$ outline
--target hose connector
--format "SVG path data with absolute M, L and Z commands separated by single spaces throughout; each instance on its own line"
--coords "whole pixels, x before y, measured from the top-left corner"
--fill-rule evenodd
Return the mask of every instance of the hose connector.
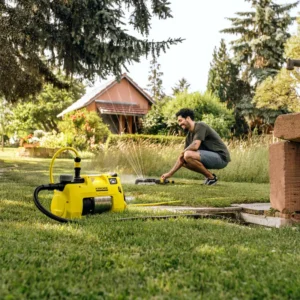
M 81 158 L 77 156 L 76 158 L 75 156 L 74 163 L 74 172 L 75 170 L 74 182 L 79 183 L 85 182 L 84 181 L 84 179 L 80 177 L 81 166 L 80 168 L 80 166 Z

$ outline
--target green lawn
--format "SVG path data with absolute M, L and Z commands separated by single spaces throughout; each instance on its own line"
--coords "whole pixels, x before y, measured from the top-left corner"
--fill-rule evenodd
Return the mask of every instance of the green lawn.
M 49 182 L 48 175 L 50 159 L 20 159 L 6 153 L 0 153 L 0 168 L 15 167 L 9 171 L 0 173 L 1 184 L 0 195 L 0 299 L 300 299 L 300 269 L 296 267 L 300 262 L 299 227 L 276 229 L 252 226 L 245 226 L 220 220 L 179 218 L 161 221 L 139 221 L 118 222 L 117 218 L 148 214 L 142 212 L 129 210 L 122 213 L 107 213 L 86 218 L 78 224 L 59 224 L 43 215 L 35 208 L 32 199 L 32 194 L 35 187 Z M 206 206 L 226 206 L 231 203 L 268 201 L 268 184 L 251 184 L 223 182 L 213 187 L 202 186 L 198 180 L 191 181 L 177 179 L 175 185 L 157 186 L 139 186 L 127 183 L 123 185 L 126 195 L 135 196 L 135 203 L 182 200 L 181 205 Z M 55 174 L 72 173 L 72 160 L 57 160 L 55 164 Z M 88 161 L 83 161 L 82 166 L 83 170 L 93 171 Z
M 131 203 L 149 203 L 163 201 L 182 201 L 173 205 L 222 207 L 229 206 L 234 203 L 269 202 L 269 184 L 257 184 L 224 182 L 220 181 L 216 186 L 206 186 L 202 184 L 204 180 L 185 180 L 181 179 L 175 180 L 175 184 L 161 185 L 151 185 L 147 186 L 139 185 L 124 185 L 124 189 L 126 190 L 126 195 L 135 197 L 135 201 Z

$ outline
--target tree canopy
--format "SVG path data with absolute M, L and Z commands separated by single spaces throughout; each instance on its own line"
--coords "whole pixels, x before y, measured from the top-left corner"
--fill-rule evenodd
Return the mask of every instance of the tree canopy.
M 219 49 L 214 49 L 212 62 L 210 64 L 210 71 L 209 69 L 207 88 L 210 91 L 219 98 L 222 102 L 226 102 L 228 108 L 233 108 L 242 98 L 244 93 L 249 93 L 249 88 L 248 83 L 239 79 L 239 66 L 233 63 L 228 53 L 226 44 L 223 38 L 220 43 Z
M 12 109 L 13 115 L 10 119 L 10 127 L 12 131 L 18 131 L 33 132 L 34 130 L 41 129 L 49 132 L 53 130 L 58 131 L 58 123 L 60 119 L 56 116 L 75 101 L 79 99 L 85 92 L 83 85 L 73 80 L 68 90 L 55 88 L 52 84 L 48 84 L 44 85 L 43 90 L 36 96 L 30 97 L 31 101 L 17 103 L 12 105 Z
M 181 38 L 172 39 L 156 42 L 145 39 L 148 35 L 151 27 L 151 19 L 154 15 L 161 19 L 172 18 L 168 0 L 141 0 L 137 1 L 125 0 L 60 0 L 54 1 L 32 0 L 0 0 L 0 94 L 10 101 L 14 102 L 40 91 L 45 82 L 50 83 L 59 88 L 68 87 L 68 83 L 61 81 L 57 75 L 61 71 L 70 76 L 74 75 L 93 80 L 96 74 L 103 78 L 112 74 L 118 76 L 122 73 L 122 68 L 132 62 L 138 62 L 141 56 L 152 54 L 157 56 L 171 45 L 182 41 Z M 126 30 L 127 25 L 133 26 L 134 30 L 143 36 L 143 40 L 131 35 Z M 125 15 L 127 9 L 130 13 L 129 21 L 125 19 Z
M 283 68 L 274 78 L 270 77 L 266 79 L 257 87 L 253 101 L 258 108 L 264 108 L 282 110 L 286 112 L 299 112 L 300 110 L 299 92 L 300 78 L 300 72 L 299 68 L 289 71 Z M 285 57 L 289 57 L 295 59 L 300 59 L 300 18 L 297 19 L 298 26 L 298 30 L 297 34 L 288 39 L 285 45 Z
M 250 81 L 253 79 L 260 82 L 269 76 L 275 76 L 282 65 L 284 61 L 283 55 L 285 42 L 291 36 L 288 32 L 288 27 L 296 18 L 289 16 L 289 11 L 298 5 L 298 1 L 293 3 L 280 5 L 271 0 L 247 0 L 255 10 L 247 12 L 237 12 L 236 17 L 228 18 L 232 23 L 232 27 L 223 30 L 220 32 L 239 35 L 239 38 L 232 42 L 232 46 L 235 56 L 235 60 L 237 64 L 243 67 L 243 79 Z
M 148 91 L 155 102 L 162 100 L 165 95 L 163 91 L 163 83 L 162 79 L 163 73 L 161 70 L 161 65 L 158 61 L 156 57 L 153 57 L 150 63 L 150 68 L 148 78 L 147 92 Z
M 176 95 L 181 93 L 188 92 L 190 85 L 190 84 L 183 76 L 173 88 L 172 86 L 173 96 L 177 96 Z

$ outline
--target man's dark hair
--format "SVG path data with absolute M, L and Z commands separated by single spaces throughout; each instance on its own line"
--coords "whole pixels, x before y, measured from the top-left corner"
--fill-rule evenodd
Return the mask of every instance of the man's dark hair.
M 176 117 L 181 116 L 181 117 L 187 119 L 185 118 L 190 117 L 193 121 L 194 119 L 194 111 L 190 109 L 186 108 L 184 108 L 180 109 L 176 114 Z

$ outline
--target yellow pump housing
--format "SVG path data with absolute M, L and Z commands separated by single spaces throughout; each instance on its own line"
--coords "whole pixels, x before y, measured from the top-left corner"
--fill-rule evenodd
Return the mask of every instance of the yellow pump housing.
M 35 189 L 34 196 L 34 201 L 38 209 L 51 218 L 60 222 L 67 222 L 76 219 L 80 219 L 82 216 L 90 214 L 101 213 L 107 211 L 117 212 L 122 211 L 126 208 L 125 196 L 121 185 L 120 178 L 115 174 L 87 175 L 80 176 L 80 158 L 77 151 L 73 148 L 68 147 L 58 150 L 53 157 L 50 166 L 50 184 L 40 186 Z M 72 150 L 76 155 L 74 163 L 75 176 L 69 175 L 61 175 L 60 178 L 59 183 L 54 183 L 53 176 L 53 166 L 55 158 L 62 152 L 66 150 Z M 53 190 L 54 194 L 51 203 L 51 212 L 43 207 L 38 198 L 38 193 L 43 190 Z
M 125 209 L 126 205 L 123 192 L 119 178 L 115 175 L 109 175 L 104 174 L 100 175 L 84 175 L 80 176 L 85 180 L 81 183 L 67 183 L 62 191 L 54 190 L 54 195 L 51 204 L 51 212 L 55 215 L 64 218 L 70 219 L 79 218 L 83 215 L 103 212 L 109 210 L 114 212 L 118 211 L 122 211 Z

